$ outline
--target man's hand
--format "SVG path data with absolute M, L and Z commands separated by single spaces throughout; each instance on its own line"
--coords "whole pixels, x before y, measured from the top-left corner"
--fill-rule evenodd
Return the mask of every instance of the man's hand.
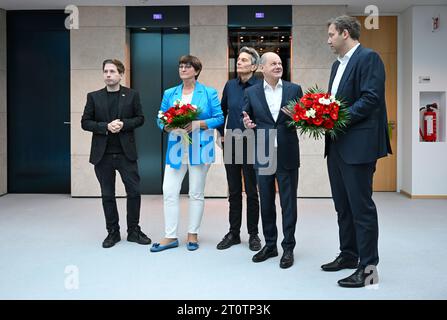
M 244 127 L 248 129 L 252 129 L 256 127 L 256 124 L 252 122 L 252 121 L 249 116 L 245 111 L 243 111 L 243 115 L 244 115 L 243 119 Z
M 114 133 L 118 133 L 123 127 L 123 122 L 118 119 L 116 119 L 109 123 L 107 127 L 110 132 Z
M 281 110 L 283 112 L 293 120 L 293 113 L 286 107 L 282 107 Z

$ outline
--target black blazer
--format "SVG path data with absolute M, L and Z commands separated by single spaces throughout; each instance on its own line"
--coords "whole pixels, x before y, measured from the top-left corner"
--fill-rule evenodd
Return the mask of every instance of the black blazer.
M 335 141 L 331 140 L 328 135 L 325 138 L 325 156 L 328 155 L 330 144 L 334 144 L 340 155 L 345 162 L 349 164 L 358 164 L 374 162 L 379 158 L 383 157 L 392 152 L 389 139 L 385 99 L 385 70 L 384 65 L 380 57 L 377 53 L 370 49 L 359 46 L 351 57 L 347 65 L 342 77 L 336 94 L 337 98 L 344 99 L 349 107 L 351 121 L 344 134 L 339 135 Z M 330 92 L 339 64 L 338 59 L 332 66 L 328 92 Z
M 269 142 L 273 145 L 274 141 L 270 142 L 274 136 L 270 137 L 268 133 L 268 129 L 277 129 L 277 143 L 278 147 L 277 162 L 277 168 L 289 170 L 297 169 L 300 165 L 299 148 L 299 143 L 296 128 L 287 126 L 290 118 L 280 110 L 276 123 L 274 120 L 267 103 L 263 87 L 264 81 L 262 81 L 257 84 L 250 87 L 245 90 L 243 111 L 248 113 L 252 121 L 257 125 L 254 129 L 257 142 L 255 144 L 257 152 L 257 145 L 261 140 L 258 139 L 258 131 L 261 129 L 266 129 L 265 140 L 265 156 L 268 156 Z M 285 106 L 289 100 L 301 98 L 303 94 L 300 86 L 286 81 L 282 81 L 283 85 L 281 106 Z M 267 166 L 267 164 L 263 165 L 262 161 L 258 161 L 258 156 L 256 151 L 255 156 L 255 168 Z
M 107 126 L 109 122 L 115 120 L 109 118 L 109 112 L 107 104 L 107 88 L 96 91 L 87 94 L 87 101 L 82 118 L 81 123 L 82 129 L 93 132 L 91 147 L 90 162 L 95 165 L 99 163 L 103 156 L 107 145 L 108 133 Z M 120 86 L 118 117 L 123 123 L 123 128 L 118 134 L 124 153 L 129 160 L 133 161 L 137 160 L 137 151 L 135 142 L 134 129 L 143 125 L 144 118 L 138 92 L 126 87 Z

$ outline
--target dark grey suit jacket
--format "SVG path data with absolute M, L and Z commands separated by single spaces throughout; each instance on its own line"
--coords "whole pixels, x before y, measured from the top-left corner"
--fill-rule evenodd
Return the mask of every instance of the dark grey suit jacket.
M 329 148 L 330 144 L 334 144 L 345 163 L 354 164 L 370 163 L 392 152 L 389 139 L 385 99 L 385 72 L 384 65 L 380 57 L 377 53 L 370 49 L 359 46 L 351 57 L 341 79 L 336 96 L 346 101 L 348 106 L 351 119 L 350 126 L 346 129 L 345 134 L 340 134 L 334 142 L 326 135 L 325 152 L 325 157 L 329 152 Z M 330 92 L 340 62 L 337 60 L 332 67 L 328 91 Z
M 258 150 L 260 141 L 259 136 L 259 131 L 262 130 L 277 129 L 277 169 L 293 170 L 298 168 L 300 164 L 299 149 L 299 143 L 296 128 L 287 126 L 290 118 L 280 110 L 280 112 L 276 122 L 273 118 L 267 103 L 263 87 L 263 80 L 257 84 L 245 90 L 243 111 L 248 113 L 252 121 L 257 125 L 254 129 L 257 143 L 255 143 L 255 168 L 264 167 L 263 161 L 259 161 Z M 300 86 L 287 81 L 282 81 L 283 85 L 281 106 L 285 106 L 289 100 L 301 98 L 303 94 Z M 270 139 L 275 138 L 267 133 L 265 135 L 264 147 L 266 151 L 265 155 L 269 157 L 269 144 L 275 143 Z

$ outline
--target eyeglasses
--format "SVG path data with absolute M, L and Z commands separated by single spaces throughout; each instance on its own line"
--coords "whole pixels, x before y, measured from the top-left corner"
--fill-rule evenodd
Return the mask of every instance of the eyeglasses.
M 187 64 L 179 64 L 178 68 L 181 69 L 185 68 L 188 69 L 192 67 L 193 66 L 189 63 L 185 63 Z

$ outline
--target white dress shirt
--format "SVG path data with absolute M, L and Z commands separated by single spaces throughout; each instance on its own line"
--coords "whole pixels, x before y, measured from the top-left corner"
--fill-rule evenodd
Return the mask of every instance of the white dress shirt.
M 266 100 L 269 108 L 274 120 L 277 121 L 278 116 L 280 111 L 282 99 L 282 89 L 283 85 L 281 80 L 280 78 L 275 88 L 271 86 L 264 80 L 263 84 Z
M 360 44 L 359 42 L 357 45 L 356 45 L 347 52 L 343 57 L 339 57 L 337 58 L 340 63 L 337 70 L 331 89 L 331 95 L 336 95 L 341 79 L 348 63 L 351 57 Z
M 263 86 L 266 99 L 269 109 L 275 122 L 276 122 L 281 108 L 282 96 L 283 86 L 282 81 L 280 78 L 279 80 L 275 88 L 274 88 L 270 85 L 264 80 L 263 82 Z M 274 148 L 278 147 L 277 146 L 277 138 L 275 134 Z

